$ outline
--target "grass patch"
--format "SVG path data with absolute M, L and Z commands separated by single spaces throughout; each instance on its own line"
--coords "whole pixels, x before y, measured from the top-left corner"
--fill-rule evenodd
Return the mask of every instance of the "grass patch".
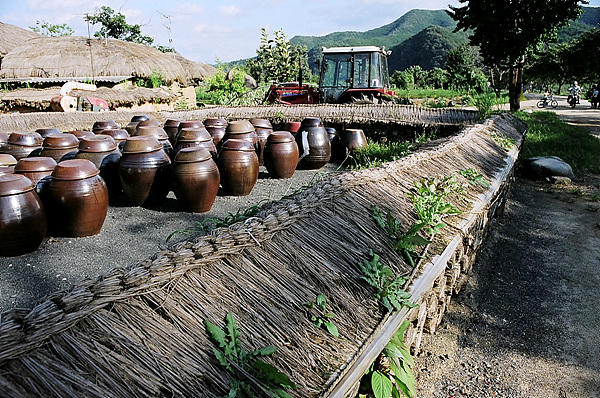
M 575 173 L 587 172 L 600 173 L 600 140 L 592 136 L 587 129 L 570 125 L 560 120 L 554 112 L 536 112 L 530 113 L 518 112 L 516 115 L 528 124 L 528 131 L 522 152 L 522 157 L 547 156 L 558 156 L 572 166 Z
M 387 162 L 394 161 L 410 154 L 414 149 L 414 143 L 406 141 L 404 142 L 390 142 L 380 143 L 369 140 L 367 146 L 361 148 L 357 148 L 344 162 L 347 168 L 353 170 L 357 170 L 378 167 Z

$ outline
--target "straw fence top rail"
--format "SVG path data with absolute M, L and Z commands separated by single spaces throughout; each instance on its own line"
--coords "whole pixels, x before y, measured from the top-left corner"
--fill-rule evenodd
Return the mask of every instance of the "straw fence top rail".
M 369 249 L 374 249 L 397 274 L 408 274 L 411 270 L 391 247 L 389 239 L 373 221 L 370 210 L 373 205 L 390 211 L 407 226 L 415 221 L 406 193 L 422 176 L 448 175 L 467 168 L 477 169 L 490 180 L 502 166 L 507 153 L 491 137 L 491 132 L 498 132 L 520 142 L 523 130 L 510 116 L 503 116 L 466 129 L 460 134 L 400 160 L 375 169 L 337 175 L 293 196 L 267 205 L 257 216 L 214 231 L 209 235 L 178 243 L 127 269 L 115 269 L 92 281 L 85 281 L 64 292 L 56 293 L 30 311 L 10 311 L 3 314 L 0 324 L 0 386 L 8 396 L 84 396 L 93 397 L 180 396 L 201 397 L 227 394 L 230 377 L 218 364 L 203 325 L 204 319 L 221 326 L 225 313 L 234 312 L 240 328 L 242 340 L 249 350 L 272 345 L 280 348 L 270 362 L 289 375 L 299 388 L 291 394 L 300 397 L 317 396 L 336 379 L 334 375 L 347 366 L 379 327 L 385 313 L 373 298 L 373 292 L 363 281 L 357 264 L 365 260 Z M 301 311 L 302 303 L 313 300 L 319 293 L 326 296 L 341 336 L 336 338 L 314 327 Z M 470 188 L 466 198 L 475 198 L 482 189 Z M 466 200 L 462 205 L 468 211 Z

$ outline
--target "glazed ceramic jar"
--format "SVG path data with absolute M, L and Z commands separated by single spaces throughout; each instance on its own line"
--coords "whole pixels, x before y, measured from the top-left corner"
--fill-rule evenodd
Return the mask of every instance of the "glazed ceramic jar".
M 175 156 L 173 164 L 172 181 L 172 187 L 175 195 L 182 208 L 186 211 L 198 213 L 203 213 L 210 210 L 216 198 L 219 189 L 220 177 L 218 168 L 212 157 L 211 153 L 204 148 L 198 147 L 188 147 L 180 150 Z
M 327 131 L 323 126 L 321 120 L 317 118 L 305 118 L 295 138 L 299 149 L 300 158 L 299 163 L 299 167 L 303 169 L 319 169 L 329 162 L 331 155 L 331 145 Z
M 292 134 L 286 131 L 276 131 L 269 135 L 265 146 L 264 155 L 264 163 L 270 177 L 283 179 L 292 177 L 295 172 L 298 163 L 299 157 L 298 147 Z
M 61 132 L 59 129 L 53 128 L 39 128 L 41 129 L 37 129 L 34 131 L 38 133 L 44 138 L 51 134 L 61 134 Z
M 228 123 L 227 123 L 226 119 L 220 118 L 207 118 L 204 122 L 205 127 L 213 139 L 213 142 L 216 147 L 219 142 L 225 134 L 225 131 Z
M 291 133 L 295 136 L 300 128 L 301 126 L 301 122 L 294 121 L 290 121 L 286 123 L 286 125 L 285 130 Z
M 219 153 L 217 161 L 221 179 L 221 185 L 226 194 L 234 196 L 244 196 L 249 194 L 258 180 L 259 168 L 258 158 L 254 145 L 249 141 L 231 138 L 224 142 Z
M 43 139 L 39 133 L 31 132 L 12 132 L 8 138 L 7 142 L 0 146 L 0 153 L 4 153 L 12 155 L 17 160 L 29 156 L 33 153 L 35 155 L 41 151 Z
M 201 147 L 207 149 L 216 161 L 216 149 L 211 136 L 205 128 L 201 127 L 202 128 L 183 128 L 178 134 L 176 143 L 173 149 L 173 153 L 176 155 L 181 149 L 191 147 Z
M 0 153 L 0 175 L 3 174 L 11 174 L 14 172 L 15 164 L 16 166 L 17 160 L 12 155 L 8 154 Z
M 107 186 L 110 198 L 116 197 L 122 190 L 119 172 L 119 164 L 121 153 L 117 147 L 116 141 L 110 136 L 103 133 L 80 141 L 77 154 L 74 158 L 79 159 L 86 159 L 92 162 L 100 170 L 100 174 Z
M 130 136 L 130 135 L 126 130 L 122 129 L 107 129 L 100 132 L 99 135 L 106 135 L 112 137 L 115 141 L 118 147 L 120 143 L 124 143 Z
M 254 127 L 259 140 L 260 148 L 258 154 L 259 160 L 259 164 L 262 165 L 264 164 L 264 150 L 267 140 L 268 136 L 273 132 L 273 128 L 270 121 L 266 119 L 252 118 L 248 121 L 250 121 Z
M 163 128 L 167 134 L 170 142 L 173 147 L 174 147 L 176 143 L 176 139 L 179 131 L 179 124 L 184 120 L 180 119 L 168 119 L 163 123 Z
M 110 129 L 120 129 L 120 127 L 115 121 L 111 120 L 106 120 L 102 121 L 97 121 L 93 124 L 92 131 L 93 133 L 98 134 L 103 130 Z
M 99 174 L 99 170 L 91 161 L 84 159 L 64 160 L 57 165 L 52 173 L 50 182 L 44 192 L 43 198 L 48 218 L 48 234 L 52 236 L 79 237 L 91 236 L 99 233 L 104 223 L 108 209 L 108 191 L 105 183 Z
M 362 129 L 347 129 L 343 131 L 340 137 L 340 153 L 342 160 L 346 158 L 346 156 L 351 155 L 357 148 L 366 147 L 368 144 L 366 137 Z
M 164 202 L 170 189 L 171 163 L 169 156 L 164 151 L 161 143 L 153 136 L 135 136 L 128 139 L 123 147 L 121 159 L 119 165 L 119 172 L 123 191 L 131 204 L 138 206 L 153 206 Z
M 15 173 L 24 175 L 32 181 L 36 186 L 36 191 L 38 195 L 42 195 L 45 188 L 51 179 L 51 175 L 58 163 L 53 158 L 49 157 L 29 157 L 20 159 L 17 163 L 14 171 Z
M 134 134 L 137 127 L 138 123 L 142 121 L 149 120 L 149 117 L 145 115 L 136 115 L 134 116 L 133 116 L 128 124 L 125 128 L 129 135 L 133 135 Z
M 84 138 L 90 137 L 95 135 L 94 133 L 90 131 L 79 130 L 77 131 L 73 131 L 69 133 L 74 135 L 80 140 Z
M 173 147 L 170 142 L 167 134 L 163 128 L 159 126 L 142 125 L 142 123 L 150 122 L 152 121 L 145 121 L 139 123 L 134 136 L 153 136 L 158 139 L 166 153 L 171 157 L 173 156 Z
M 219 152 L 221 147 L 225 141 L 229 139 L 233 139 L 244 140 L 252 144 L 254 147 L 258 157 L 260 150 L 259 138 L 256 134 L 254 127 L 248 120 L 236 120 L 228 123 L 226 129 L 225 134 L 217 146 L 217 151 Z
M 63 160 L 73 159 L 77 153 L 79 142 L 79 140 L 74 134 L 60 133 L 58 134 L 50 134 L 45 137 L 42 144 L 42 150 L 40 151 L 39 156 L 53 158 L 57 163 Z
M 0 256 L 19 256 L 36 250 L 42 242 L 46 234 L 47 228 L 47 223 L 45 210 L 39 197 L 35 191 L 35 184 L 25 176 L 17 174 L 0 175 Z

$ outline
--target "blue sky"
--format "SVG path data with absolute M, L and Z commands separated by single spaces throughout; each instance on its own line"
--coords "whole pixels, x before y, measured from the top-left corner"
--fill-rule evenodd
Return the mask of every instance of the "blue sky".
M 289 38 L 298 35 L 318 36 L 337 31 L 364 31 L 392 22 L 411 9 L 446 9 L 448 4 L 459 5 L 458 0 L 242 0 L 238 1 L 146 0 L 121 0 L 107 1 L 85 0 L 0 0 L 0 21 L 26 28 L 36 25 L 36 20 L 57 24 L 65 23 L 75 31 L 75 35 L 87 36 L 88 32 L 84 17 L 86 13 L 93 14 L 96 8 L 106 5 L 124 14 L 128 23 L 142 25 L 142 34 L 155 38 L 155 44 L 173 47 L 184 56 L 192 60 L 212 64 L 218 59 L 225 62 L 255 56 L 255 50 L 260 46 L 260 28 L 265 27 L 272 37 L 275 30 L 283 29 Z M 591 0 L 589 6 L 600 6 L 600 0 Z M 91 26 L 92 35 L 100 26 Z

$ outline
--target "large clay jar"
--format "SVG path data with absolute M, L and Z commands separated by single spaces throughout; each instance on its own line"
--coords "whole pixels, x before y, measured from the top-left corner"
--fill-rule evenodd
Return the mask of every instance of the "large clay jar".
M 34 131 L 38 133 L 44 138 L 51 134 L 61 134 L 61 132 L 59 129 L 53 128 L 39 128 L 41 129 L 37 129 Z
M 351 155 L 356 149 L 368 146 L 368 142 L 364 133 L 362 129 L 345 129 L 340 138 L 340 144 L 344 158 L 348 155 Z
M 12 174 L 14 171 L 15 165 L 17 164 L 17 160 L 12 155 L 8 154 L 0 153 L 0 175 L 3 174 Z
M 80 140 L 84 138 L 87 138 L 95 135 L 96 134 L 91 131 L 77 130 L 79 131 L 73 131 L 69 133 L 74 135 Z
M 170 142 L 173 147 L 174 147 L 176 143 L 176 139 L 179 131 L 179 124 L 184 120 L 180 119 L 168 119 L 163 123 L 163 128 L 167 134 Z
M 42 145 L 42 149 L 39 154 L 39 156 L 53 158 L 57 163 L 63 160 L 73 159 L 77 153 L 79 142 L 79 140 L 74 134 L 60 133 L 58 134 L 50 134 L 45 137 Z
M 119 172 L 123 190 L 130 203 L 136 206 L 153 206 L 164 202 L 170 189 L 171 163 L 169 156 L 164 151 L 161 143 L 153 136 L 135 136 L 128 139 L 123 147 L 122 155 L 119 166 Z
M 14 171 L 15 173 L 24 175 L 32 181 L 36 186 L 36 191 L 38 195 L 42 195 L 45 188 L 51 179 L 51 175 L 58 163 L 53 158 L 49 157 L 29 157 L 20 159 L 17 163 Z
M 33 153 L 38 153 L 41 151 L 43 139 L 39 133 L 31 132 L 12 132 L 8 138 L 7 142 L 0 147 L 0 153 L 4 153 L 12 155 L 17 160 L 27 157 Z
M 136 115 L 134 116 L 133 116 L 128 124 L 125 128 L 129 135 L 133 135 L 134 134 L 137 127 L 138 123 L 142 121 L 149 120 L 149 117 L 145 115 Z
M 127 130 L 121 129 L 105 129 L 98 134 L 101 135 L 106 135 L 112 137 L 118 146 L 120 145 L 118 144 L 124 143 L 130 136 L 130 135 Z
M 0 175 L 0 256 L 17 256 L 35 251 L 41 244 L 46 234 L 47 226 L 46 214 L 41 201 L 35 190 L 35 184 L 25 176 L 18 174 Z
M 117 147 L 116 141 L 109 135 L 100 134 L 89 138 L 81 140 L 79 144 L 79 151 L 75 157 L 77 159 L 86 159 L 92 162 L 100 170 L 100 174 L 107 186 L 110 198 L 116 197 L 122 190 L 119 172 L 119 164 L 121 153 Z
M 269 135 L 264 152 L 264 163 L 269 175 L 274 178 L 281 178 L 283 179 L 292 177 L 296 169 L 298 163 L 299 157 L 298 147 L 292 134 L 286 131 L 276 131 Z
M 331 145 L 327 131 L 322 125 L 322 122 L 317 118 L 307 118 L 303 120 L 302 125 L 295 138 L 299 149 L 300 158 L 299 163 L 299 167 L 303 169 L 319 169 L 329 162 L 331 155 Z
M 53 171 L 51 180 L 44 192 L 43 197 L 48 219 L 48 234 L 52 236 L 79 237 L 91 236 L 99 233 L 104 223 L 108 208 L 108 191 L 104 180 L 100 177 L 98 168 L 90 161 L 85 159 L 73 159 L 60 162 Z
M 111 120 L 106 120 L 102 121 L 97 121 L 93 124 L 92 131 L 93 133 L 98 134 L 103 130 L 110 129 L 120 129 L 120 127 L 115 121 Z
M 258 156 L 260 152 L 260 148 L 259 139 L 256 133 L 253 125 L 247 120 L 236 120 L 228 123 L 225 134 L 217 146 L 217 151 L 219 152 L 221 147 L 226 140 L 231 139 L 235 139 L 244 140 L 252 144 L 256 151 Z
M 286 123 L 286 125 L 285 130 L 290 132 L 294 136 L 296 135 L 299 130 L 301 126 L 301 122 L 294 121 L 290 121 Z
M 254 127 L 259 140 L 260 147 L 258 155 L 259 159 L 259 164 L 262 165 L 264 164 L 264 150 L 267 140 L 268 136 L 273 132 L 273 128 L 270 121 L 266 119 L 251 118 L 250 121 Z
M 176 143 L 172 152 L 176 155 L 182 148 L 197 147 L 201 147 L 207 149 L 210 153 L 214 160 L 216 160 L 216 149 L 212 138 L 205 127 L 200 128 L 184 128 L 178 134 Z
M 219 142 L 225 134 L 225 131 L 228 123 L 227 123 L 226 119 L 220 118 L 207 118 L 204 122 L 205 127 L 213 139 L 213 142 L 216 147 Z
M 218 192 L 220 180 L 220 176 L 218 168 L 209 151 L 204 148 L 196 147 L 182 148 L 176 155 L 173 162 L 172 183 L 172 187 L 175 195 L 182 208 L 186 211 L 198 213 L 203 213 L 210 210 L 216 198 Z
M 139 123 L 134 136 L 153 136 L 158 139 L 166 153 L 167 153 L 171 159 L 173 155 L 173 147 L 170 142 L 167 134 L 163 128 L 159 126 L 141 125 L 143 123 L 150 122 L 152 121 L 145 121 Z
M 258 180 L 259 166 L 258 159 L 254 145 L 249 141 L 231 138 L 224 142 L 218 156 L 217 163 L 221 178 L 221 185 L 225 193 L 234 196 L 244 196 L 249 194 Z

